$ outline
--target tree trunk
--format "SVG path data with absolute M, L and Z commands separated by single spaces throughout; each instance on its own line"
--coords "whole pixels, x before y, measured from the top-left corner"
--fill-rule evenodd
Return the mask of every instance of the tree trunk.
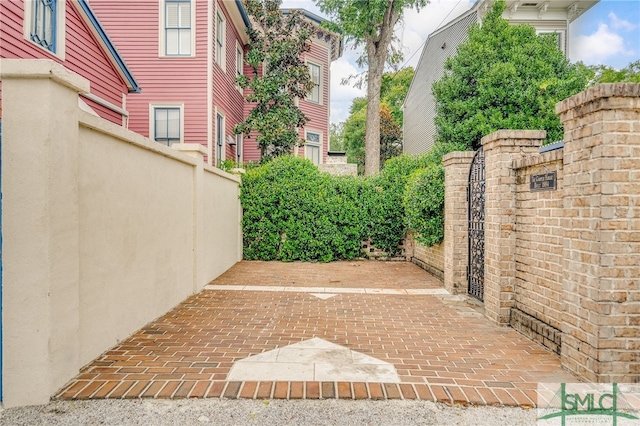
M 371 57 L 368 75 L 367 90 L 367 96 L 368 102 L 366 116 L 365 155 L 365 176 L 373 175 L 379 172 L 380 168 L 380 93 L 384 64 L 384 60 L 381 67 L 377 63 L 375 67 Z
M 367 98 L 368 102 L 366 118 L 365 149 L 365 176 L 377 174 L 380 169 L 380 93 L 382 78 L 394 27 L 400 16 L 395 10 L 395 1 L 391 0 L 380 28 L 379 34 L 370 36 L 366 40 L 367 58 L 369 67 L 367 81 Z

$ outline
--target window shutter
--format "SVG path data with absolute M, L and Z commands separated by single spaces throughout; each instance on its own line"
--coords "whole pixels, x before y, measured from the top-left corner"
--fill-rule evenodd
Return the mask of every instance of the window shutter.
M 174 28 L 178 27 L 179 17 L 179 3 L 167 2 L 166 5 L 166 28 Z
M 191 6 L 190 2 L 181 2 L 183 3 L 179 3 L 180 7 L 180 18 L 179 20 L 181 29 L 182 28 L 190 28 L 191 24 Z
M 176 108 L 167 110 L 167 135 L 169 139 L 180 139 L 180 110 Z

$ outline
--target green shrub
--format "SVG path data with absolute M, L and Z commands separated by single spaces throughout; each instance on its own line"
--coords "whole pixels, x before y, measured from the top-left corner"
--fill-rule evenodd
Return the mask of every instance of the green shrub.
M 351 259 L 359 256 L 361 232 L 361 210 L 358 205 L 364 179 L 336 179 L 320 171 L 308 160 L 290 156 L 283 156 L 247 172 L 242 180 L 241 200 L 244 211 L 242 220 L 245 258 L 250 259 L 291 261 L 296 260 L 309 260 L 328 261 L 339 259 Z
M 433 241 L 442 238 L 442 232 L 430 233 L 442 220 L 442 212 L 436 208 L 422 209 L 426 213 L 436 215 L 436 219 L 429 217 L 420 222 L 415 214 L 411 222 L 406 219 L 405 207 L 414 208 L 413 204 L 405 202 L 407 185 L 412 188 L 417 185 L 416 171 L 423 169 L 430 171 L 435 168 L 441 171 L 441 166 L 434 167 L 435 157 L 427 155 L 412 157 L 404 155 L 388 160 L 380 175 L 367 178 L 358 176 L 334 177 L 320 171 L 308 160 L 291 156 L 282 156 L 259 167 L 248 169 L 242 180 L 241 191 L 241 200 L 244 211 L 243 220 L 244 257 L 251 260 L 314 261 L 330 261 L 340 259 L 353 259 L 361 256 L 361 242 L 370 239 L 375 247 L 382 249 L 392 256 L 398 254 L 398 247 L 405 237 L 408 224 L 423 238 Z M 426 203 L 430 206 L 444 191 L 442 176 L 431 172 L 424 179 L 440 179 L 430 184 L 442 189 L 429 194 Z M 423 187 L 416 187 L 416 196 L 422 196 Z M 433 223 L 430 229 L 423 223 Z M 429 184 L 421 181 L 423 186 Z
M 410 177 L 404 195 L 403 204 L 408 228 L 415 232 L 415 240 L 428 246 L 432 246 L 439 243 L 444 237 L 444 169 L 442 165 L 437 163 L 433 163 L 416 171 Z
M 416 156 L 402 155 L 390 159 L 386 162 L 379 176 L 371 178 L 377 190 L 374 199 L 374 203 L 371 213 L 371 226 L 368 230 L 368 235 L 376 247 L 382 249 L 391 255 L 399 254 L 398 245 L 402 243 L 407 231 L 403 202 L 404 191 L 410 175 L 415 171 L 429 164 L 429 157 L 425 155 Z

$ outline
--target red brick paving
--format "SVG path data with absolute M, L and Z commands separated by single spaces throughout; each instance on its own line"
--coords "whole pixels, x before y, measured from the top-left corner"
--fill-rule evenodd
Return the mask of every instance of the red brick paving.
M 430 276 L 425 281 L 426 272 L 410 262 L 360 261 L 321 263 L 297 262 L 284 263 L 280 262 L 244 261 L 239 263 L 216 279 L 212 284 L 223 285 L 248 285 L 298 287 L 349 287 L 417 289 L 434 288 L 442 288 L 442 283 Z
M 146 326 L 84 368 L 80 375 L 61 390 L 57 396 L 62 399 L 115 398 L 309 398 L 423 399 L 450 403 L 534 406 L 536 383 L 576 380 L 560 368 L 559 358 L 509 328 L 500 327 L 444 298 L 428 295 L 343 294 L 323 301 L 307 293 L 206 290 L 191 297 L 162 317 Z M 314 337 L 318 337 L 394 364 L 402 384 L 290 382 L 225 382 L 234 361 Z M 413 264 L 404 262 L 361 262 L 321 263 L 241 262 L 212 283 L 220 285 L 247 285 L 380 288 L 441 288 L 440 282 Z

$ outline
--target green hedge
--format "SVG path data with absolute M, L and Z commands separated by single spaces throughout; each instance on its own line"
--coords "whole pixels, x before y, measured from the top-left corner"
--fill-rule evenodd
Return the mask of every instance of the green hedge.
M 405 189 L 413 173 L 431 165 L 432 158 L 425 156 L 412 157 L 400 156 L 387 161 L 380 175 L 371 178 L 357 177 L 334 177 L 322 172 L 308 160 L 291 156 L 282 156 L 259 167 L 247 171 L 242 180 L 241 191 L 241 201 L 244 212 L 242 221 L 245 258 L 250 260 L 315 261 L 328 261 L 361 257 L 361 241 L 372 239 L 372 244 L 393 256 L 398 254 L 398 247 L 406 235 L 408 223 L 404 207 L 413 208 L 413 204 L 406 202 Z M 416 174 L 411 180 L 413 186 Z M 416 195 L 421 189 L 415 188 Z
M 414 231 L 416 240 L 421 243 L 430 246 L 441 242 L 444 237 L 444 219 L 443 215 L 444 205 L 444 169 L 441 164 L 433 163 L 422 169 L 418 170 L 411 175 L 405 191 L 403 201 L 408 228 Z

